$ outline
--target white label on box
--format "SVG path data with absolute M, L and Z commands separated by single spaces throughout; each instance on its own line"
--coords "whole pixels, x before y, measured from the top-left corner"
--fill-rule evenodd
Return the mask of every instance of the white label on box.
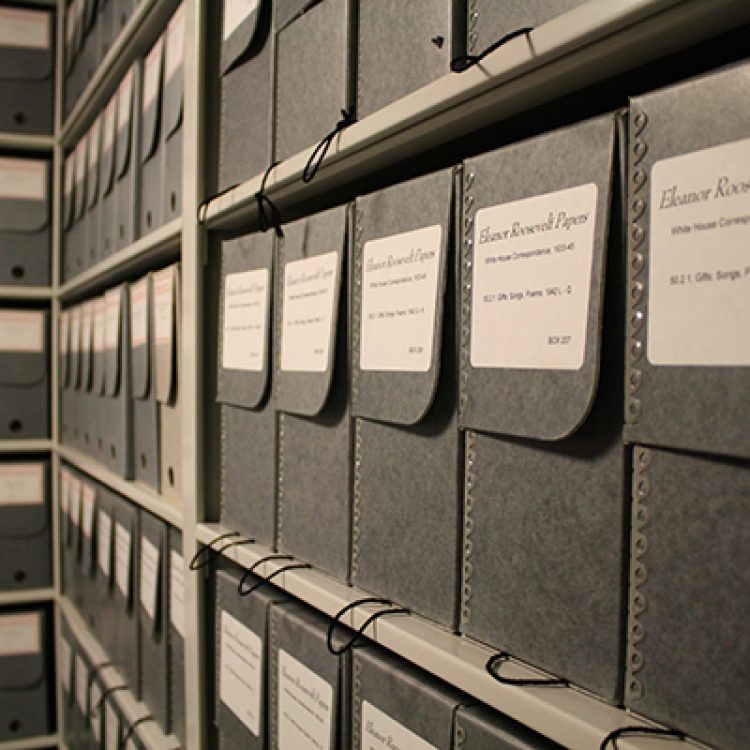
M 5 464 L 0 464 L 0 506 L 31 505 L 41 505 L 44 500 L 44 478 L 43 465 L 26 463 L 18 464 Z
M 474 257 L 471 328 L 471 365 L 478 368 L 578 370 L 584 364 L 596 224 L 597 185 L 590 184 L 478 210 L 475 219 Z
M 161 65 L 164 43 L 163 35 L 157 41 L 145 59 L 144 70 L 142 111 L 145 112 L 148 107 L 154 102 L 158 94 L 161 75 Z
M 106 291 L 105 298 L 105 350 L 115 349 L 118 345 L 120 328 L 120 308 L 121 290 L 118 288 Z
M 263 370 L 267 345 L 268 313 L 270 295 L 268 290 L 269 274 L 268 268 L 227 275 L 225 280 L 222 361 L 222 368 L 258 372 Z
M 104 297 L 99 297 L 94 302 L 94 319 L 93 342 L 94 352 L 99 353 L 104 352 L 105 336 L 105 324 L 106 314 L 105 301 Z
M 80 524 L 81 508 L 82 483 L 77 477 L 71 476 L 70 481 L 70 493 L 69 497 L 70 503 L 70 520 L 77 528 Z
M 82 310 L 80 305 L 76 305 L 71 311 L 71 353 L 77 355 L 80 350 L 81 322 L 81 314 Z
M 363 246 L 360 366 L 362 370 L 427 372 L 432 358 L 442 238 L 442 226 L 434 225 L 404 233 L 369 241 Z
M 41 653 L 41 622 L 39 613 L 25 613 L 21 614 L 0 615 L 0 657 L 18 656 L 36 654 Z
M 90 540 L 92 536 L 96 493 L 95 487 L 86 483 L 82 485 L 82 522 L 81 526 L 83 534 Z
M 92 302 L 89 301 L 83 304 L 81 322 L 81 351 L 86 354 L 91 350 L 93 335 L 93 317 L 94 311 Z
M 105 750 L 120 750 L 119 745 L 120 721 L 118 716 L 111 702 L 108 699 L 105 703 Z
M 92 733 L 99 747 L 101 742 L 101 728 L 102 720 L 101 713 L 97 713 L 97 715 L 91 719 Z M 90 699 L 92 712 L 94 707 L 98 706 L 102 696 L 102 689 L 98 682 L 94 681 L 91 688 Z
M 103 150 L 110 149 L 114 142 L 115 134 L 117 127 L 117 121 L 116 117 L 117 111 L 117 101 L 118 97 L 116 93 L 110 100 L 105 110 L 104 119 Z
M 156 343 L 168 343 L 172 340 L 173 320 L 173 312 L 174 272 L 173 268 L 168 268 L 153 274 L 154 333 Z
M 131 345 L 134 349 L 147 343 L 148 334 L 147 299 L 148 283 L 148 278 L 143 278 L 136 283 L 130 286 L 130 309 Z
M 285 269 L 283 307 L 281 369 L 285 371 L 312 372 L 325 372 L 328 366 L 334 330 L 333 320 L 335 293 L 338 282 L 338 253 L 330 252 L 325 254 L 287 263 Z
M 47 179 L 46 162 L 38 160 L 4 157 L 0 157 L 0 198 L 33 201 L 42 201 L 46 198 L 47 186 Z
M 361 750 L 438 750 L 435 746 L 429 743 L 407 728 L 394 720 L 371 703 L 362 701 L 362 724 L 361 731 L 362 741 Z
M 263 672 L 262 663 L 262 643 L 261 638 L 226 611 L 222 611 L 221 618 L 220 685 L 220 699 L 242 722 L 255 736 L 259 736 L 259 729 Z M 285 747 L 282 742 L 279 747 Z
M 76 654 L 75 661 L 75 673 L 76 695 L 76 701 L 81 712 L 86 716 L 88 709 L 88 686 L 89 670 L 83 658 L 80 654 Z
M 674 366 L 750 366 L 750 138 L 716 147 L 659 161 L 653 167 L 651 177 L 648 320 L 648 359 L 653 365 Z
M 160 550 L 146 536 L 141 536 L 140 557 L 140 585 L 139 589 L 141 605 L 151 619 L 155 619 L 157 604 L 160 563 Z
M 129 125 L 131 119 L 134 73 L 132 67 L 122 80 L 119 87 L 118 92 L 117 123 L 117 131 L 119 132 L 124 128 Z
M 69 346 L 70 328 L 70 314 L 68 310 L 60 312 L 60 342 L 59 347 L 61 356 L 65 357 L 67 354 Z
M 101 114 L 94 121 L 87 135 L 88 151 L 88 159 L 89 169 L 93 169 L 98 165 L 101 139 L 102 121 Z
M 180 635 L 184 638 L 185 634 L 184 630 L 185 624 L 184 591 L 184 561 L 181 555 L 173 549 L 170 554 L 170 619 L 171 623 Z
M 127 598 L 130 593 L 131 565 L 131 533 L 124 527 L 120 523 L 115 523 L 115 581 L 123 596 Z
M 168 25 L 166 34 L 165 61 L 165 80 L 169 81 L 182 65 L 184 54 L 185 32 L 185 7 L 183 1 L 174 14 Z
M 223 41 L 226 41 L 239 26 L 258 6 L 260 0 L 224 0 L 224 7 L 223 32 Z
M 109 579 L 111 574 L 112 530 L 112 520 L 110 515 L 102 510 L 98 510 L 97 540 L 97 555 L 98 565 L 105 578 Z
M 60 638 L 60 669 L 62 684 L 65 692 L 69 694 L 71 689 L 72 663 L 72 650 L 70 644 L 65 638 Z
M 330 750 L 332 742 L 333 689 L 331 685 L 281 648 L 278 652 L 278 730 L 279 748 L 287 749 L 308 748 L 316 750 Z
M 50 23 L 50 14 L 46 12 L 13 8 L 0 8 L 0 46 L 37 49 L 49 49 L 51 44 Z
M 0 310 L 0 351 L 39 353 L 44 351 L 44 319 L 42 311 Z
M 71 477 L 69 472 L 64 467 L 60 471 L 60 507 L 63 514 L 68 516 L 69 508 L 69 501 L 71 488 L 70 483 Z

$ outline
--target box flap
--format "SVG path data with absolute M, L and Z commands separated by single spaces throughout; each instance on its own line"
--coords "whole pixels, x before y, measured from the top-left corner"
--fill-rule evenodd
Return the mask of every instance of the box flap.
M 65 158 L 64 167 L 63 200 L 63 230 L 68 230 L 73 222 L 74 212 L 75 158 L 75 152 L 71 151 Z
M 278 242 L 279 271 L 277 285 L 279 292 L 276 314 L 279 337 L 275 369 L 277 406 L 279 410 L 309 416 L 317 415 L 325 406 L 333 379 L 334 367 L 348 367 L 348 361 L 335 361 L 338 322 L 340 318 L 346 323 L 346 287 L 346 234 L 347 206 L 341 206 L 285 226 L 285 237 Z
M 122 323 L 123 296 L 126 288 L 124 284 L 109 290 L 105 294 L 105 335 L 104 350 L 105 372 L 105 392 L 108 397 L 115 397 L 119 393 L 120 383 L 120 355 Z
M 1 7 L 0 12 L 0 80 L 44 80 L 52 77 L 54 62 L 53 25 L 51 12 L 44 10 L 10 7 Z
M 149 396 L 151 355 L 151 273 L 130 285 L 130 327 L 131 363 L 131 392 L 133 397 L 137 399 L 145 399 Z
M 7 157 L 0 157 L 0 232 L 38 233 L 47 228 L 49 224 L 49 196 L 50 172 L 48 160 Z
M 129 166 L 131 146 L 132 114 L 133 110 L 135 70 L 131 67 L 121 82 L 118 91 L 117 121 L 116 136 L 116 179 L 121 179 L 127 172 Z
M 48 461 L 6 461 L 0 462 L 0 538 L 22 538 L 35 536 L 49 528 L 49 518 L 48 489 L 49 474 Z
M 90 210 L 94 208 L 98 201 L 100 186 L 100 172 L 99 167 L 101 159 L 102 126 L 103 120 L 101 112 L 94 121 L 87 135 L 87 165 L 88 169 L 87 180 L 87 209 Z
M 371 194 L 357 200 L 355 212 L 354 286 L 353 299 L 352 395 L 354 415 L 399 424 L 416 424 L 427 414 L 433 402 L 439 381 L 443 343 L 443 313 L 449 267 L 455 263 L 452 215 L 454 174 L 451 168 Z
M 322 2 L 324 0 L 277 0 L 275 12 L 275 27 L 277 31 L 283 29 L 291 22 L 314 6 Z
M 461 351 L 460 425 L 465 428 L 543 440 L 558 440 L 573 434 L 586 419 L 597 392 L 600 370 L 604 282 L 612 195 L 615 119 L 608 115 L 467 160 L 465 164 L 463 289 L 464 294 Z
M 11 691 L 31 688 L 39 684 L 44 679 L 44 614 L 40 611 L 24 611 L 0 614 L 0 691 Z M 8 700 L 7 695 L 2 701 Z
M 176 397 L 178 372 L 177 319 L 179 303 L 179 266 L 175 264 L 153 274 L 152 287 L 152 327 L 154 339 L 154 349 L 155 391 L 156 399 L 161 403 L 169 403 Z
M 76 56 L 76 52 L 74 42 L 76 30 L 76 9 L 75 2 L 73 1 L 66 6 L 64 23 L 65 29 L 65 45 L 64 49 L 65 55 L 65 73 L 69 76 L 72 70 Z
M 80 220 L 85 212 L 86 204 L 86 197 L 87 156 L 87 136 L 83 136 L 77 144 L 75 148 L 75 160 L 74 217 L 74 221 Z
M 217 402 L 248 408 L 258 408 L 268 395 L 271 352 L 272 313 L 274 292 L 273 241 L 271 233 L 256 233 L 223 242 L 221 252 L 221 265 L 222 285 L 219 310 Z M 236 303 L 226 297 L 227 284 Z M 247 356 L 238 353 L 240 347 Z
M 268 33 L 270 26 L 271 7 L 272 3 L 268 0 L 224 0 L 223 5 L 222 28 L 222 39 L 220 63 L 220 71 L 222 76 L 228 72 L 243 58 L 262 48 Z
M 166 31 L 165 48 L 165 57 L 163 118 L 164 122 L 163 132 L 166 141 L 181 127 L 183 111 L 184 79 L 183 66 L 185 33 L 185 14 L 184 3 L 182 2 L 170 21 Z
M 79 304 L 70 308 L 70 343 L 69 362 L 70 372 L 69 381 L 73 389 L 78 390 L 80 385 L 80 374 L 81 366 L 80 362 L 81 330 L 81 320 L 82 306 Z
M 115 182 L 115 166 L 116 160 L 115 156 L 117 123 L 117 107 L 118 95 L 115 91 L 104 112 L 103 119 L 100 177 L 102 194 L 105 198 L 110 194 Z
M 141 107 L 141 152 L 140 157 L 142 162 L 146 161 L 154 154 L 160 139 L 163 81 L 164 45 L 164 35 L 162 35 L 154 45 L 144 60 L 143 67 L 143 81 Z
M 70 378 L 70 309 L 60 311 L 59 355 L 60 359 L 61 379 L 61 384 L 67 388 L 69 384 Z
M 105 364 L 106 307 L 105 296 L 98 296 L 94 301 L 93 344 L 93 375 L 92 390 L 96 395 L 100 396 L 105 394 L 106 379 Z
M 46 376 L 47 370 L 46 344 L 47 340 L 47 311 L 8 309 L 0 309 L 0 385 L 11 386 L 28 386 L 40 384 Z
M 82 304 L 80 349 L 81 353 L 81 390 L 88 392 L 91 391 L 93 382 L 93 368 L 92 364 L 93 344 L 94 307 L 93 301 L 89 300 Z

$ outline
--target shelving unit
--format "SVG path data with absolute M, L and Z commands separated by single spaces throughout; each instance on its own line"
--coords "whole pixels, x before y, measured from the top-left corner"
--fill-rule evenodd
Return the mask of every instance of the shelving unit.
M 0 299 L 5 300 L 50 300 L 54 297 L 55 293 L 54 289 L 50 287 L 26 286 L 28 287 L 18 286 L 0 286 Z
M 0 454 L 7 453 L 31 453 L 52 451 L 54 444 L 52 440 L 44 439 L 34 440 L 31 439 L 27 440 L 0 440 Z
M 53 136 L 41 135 L 21 135 L 17 134 L 0 132 L 0 149 L 18 149 L 26 151 L 52 151 L 55 145 L 55 139 Z
M 56 734 L 22 740 L 5 742 L 0 742 L 0 750 L 35 750 L 39 748 L 48 748 L 56 746 L 60 744 L 60 737 Z
M 7 606 L 54 601 L 56 596 L 56 589 L 53 587 L 46 588 L 24 589 L 16 591 L 8 591 L 0 592 L 0 606 Z

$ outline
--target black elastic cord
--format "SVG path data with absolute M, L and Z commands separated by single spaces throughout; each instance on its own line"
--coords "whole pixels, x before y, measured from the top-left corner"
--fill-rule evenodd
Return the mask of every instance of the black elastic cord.
M 339 656 L 350 650 L 364 635 L 367 628 L 375 621 L 383 616 L 401 614 L 411 614 L 410 609 L 403 607 L 390 607 L 392 608 L 380 610 L 368 616 L 360 627 L 354 634 L 341 648 L 337 648 L 333 645 L 332 640 L 327 641 L 329 650 L 334 656 Z M 329 635 L 330 633 L 330 625 L 329 627 Z
M 313 150 L 303 171 L 303 181 L 307 183 L 311 182 L 316 175 L 333 141 L 338 134 L 356 121 L 353 111 L 341 109 L 341 117 L 332 130 L 319 142 Z
M 129 689 L 127 685 L 123 684 L 121 685 L 113 686 L 104 691 L 96 705 L 90 708 L 89 713 L 89 718 L 96 718 L 101 708 L 108 697 L 116 692 Z
M 227 532 L 218 536 L 205 545 L 198 550 L 190 561 L 189 568 L 192 571 L 197 571 L 207 566 L 216 554 L 218 554 L 213 545 L 220 541 L 231 538 L 240 536 L 240 532 L 234 531 L 232 532 Z M 202 558 L 205 554 L 205 559 Z
M 244 587 L 249 576 L 254 574 L 259 567 L 266 562 L 274 560 L 291 560 L 295 559 L 291 555 L 279 554 L 269 554 L 256 561 L 250 568 L 246 569 L 238 585 L 238 592 L 240 596 L 245 596 L 253 589 L 245 590 Z
M 216 200 L 230 192 L 239 186 L 239 182 L 228 187 L 204 201 L 199 205 L 197 213 L 197 219 L 199 224 L 204 223 L 206 218 L 205 213 L 208 206 L 212 201 Z
M 112 666 L 112 662 L 106 661 L 92 667 L 92 669 L 89 675 L 87 689 L 87 695 L 90 701 L 91 691 L 95 680 L 102 670 L 108 667 Z M 91 714 L 90 710 L 88 714 Z
M 673 738 L 681 741 L 685 741 L 685 734 L 679 731 L 665 728 L 641 726 L 630 726 L 620 728 L 612 731 L 605 737 L 600 746 L 600 750 L 606 750 L 611 743 L 613 750 L 617 750 L 617 740 L 626 736 L 636 736 L 640 735 L 653 736 L 661 736 L 667 738 Z
M 335 655 L 333 644 L 333 635 L 335 628 L 340 622 L 342 617 L 348 612 L 359 606 L 367 604 L 380 604 L 390 606 L 394 605 L 392 601 L 388 599 L 379 597 L 364 597 L 349 603 L 335 614 L 328 627 L 327 636 L 327 645 L 329 652 Z
M 127 731 L 122 737 L 118 745 L 119 750 L 123 750 L 126 746 L 128 741 L 133 735 L 137 727 L 142 724 L 151 721 L 155 721 L 154 717 L 150 715 L 146 715 L 136 720 L 131 724 L 129 726 Z
M 495 670 L 495 667 L 510 660 L 511 656 L 506 652 L 501 652 L 490 657 L 486 664 L 486 670 L 494 679 L 502 684 L 521 687 L 568 687 L 570 683 L 567 679 L 561 678 L 513 678 L 503 677 L 499 672 Z
M 280 238 L 284 237 L 283 231 L 281 227 L 281 215 L 278 208 L 265 192 L 266 183 L 270 173 L 278 164 L 278 162 L 272 162 L 266 170 L 262 178 L 260 188 L 255 194 L 255 198 L 257 206 L 259 227 L 260 231 L 265 233 L 268 229 L 273 228 L 276 235 Z
M 240 595 L 245 596 L 250 595 L 264 584 L 268 583 L 281 574 L 288 571 L 302 569 L 309 569 L 313 567 L 308 563 L 298 562 L 293 562 L 276 570 L 269 575 L 263 578 L 249 588 L 241 592 Z
M 523 27 L 507 34 L 489 46 L 477 55 L 470 55 L 460 56 L 452 59 L 450 65 L 452 72 L 459 73 L 464 71 L 477 64 L 487 56 L 501 47 L 516 37 L 527 35 L 533 30 L 533 27 Z

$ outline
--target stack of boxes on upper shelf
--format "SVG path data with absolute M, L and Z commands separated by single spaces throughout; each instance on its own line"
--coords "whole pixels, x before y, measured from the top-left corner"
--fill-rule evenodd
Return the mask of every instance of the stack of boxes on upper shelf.
M 171 502 L 179 505 L 181 484 L 179 351 L 181 310 L 179 264 L 149 273 L 132 283 L 122 283 L 97 296 L 63 309 L 60 316 L 60 366 L 61 442 L 86 453 L 123 478 L 137 480 L 160 493 Z
M 111 667 L 134 700 L 142 701 L 164 735 L 175 734 L 185 747 L 184 670 L 184 629 L 182 537 L 181 532 L 70 466 L 62 466 L 60 474 L 60 517 L 63 591 L 106 654 L 106 662 L 95 663 L 69 626 L 63 628 L 59 661 L 63 695 L 65 742 L 72 748 L 100 746 L 100 738 L 113 736 L 121 741 L 128 730 L 127 722 L 118 714 L 116 693 L 103 694 L 104 671 Z
M 742 697 L 750 687 L 749 445 L 750 273 L 747 227 L 750 222 L 748 66 L 744 64 L 637 99 L 628 114 L 605 115 L 467 159 L 461 165 L 384 189 L 283 226 L 283 237 L 257 233 L 222 241 L 219 257 L 217 397 L 221 412 L 220 523 L 226 527 L 501 652 L 594 694 L 722 748 L 740 750 L 750 730 Z M 543 21 L 580 3 L 469 3 L 465 17 L 448 1 L 386 13 L 346 0 L 243 3 L 225 0 L 222 29 L 219 189 L 258 175 L 273 161 L 313 148 L 341 118 L 371 113 L 465 62 L 505 34 Z M 295 714 L 281 711 L 278 680 L 296 678 L 275 656 L 273 638 L 287 626 L 258 619 L 278 595 L 270 589 L 248 617 L 258 638 L 270 637 L 270 734 L 296 731 Z M 216 723 L 231 737 L 239 719 L 258 738 L 258 713 L 249 715 L 221 655 Z M 327 665 L 299 653 L 299 680 L 311 696 Z M 382 704 L 370 721 L 382 738 L 409 718 Z M 334 718 L 327 748 L 346 727 Z M 242 648 L 257 655 L 256 639 L 246 638 Z
M 167 26 L 143 60 L 136 60 L 123 77 L 104 110 L 96 115 L 88 130 L 70 150 L 65 158 L 63 199 L 63 241 L 62 274 L 66 281 L 145 235 L 181 216 L 184 17 L 184 5 L 179 5 Z M 130 5 L 119 0 L 111 0 L 98 10 L 101 17 L 111 5 Z

